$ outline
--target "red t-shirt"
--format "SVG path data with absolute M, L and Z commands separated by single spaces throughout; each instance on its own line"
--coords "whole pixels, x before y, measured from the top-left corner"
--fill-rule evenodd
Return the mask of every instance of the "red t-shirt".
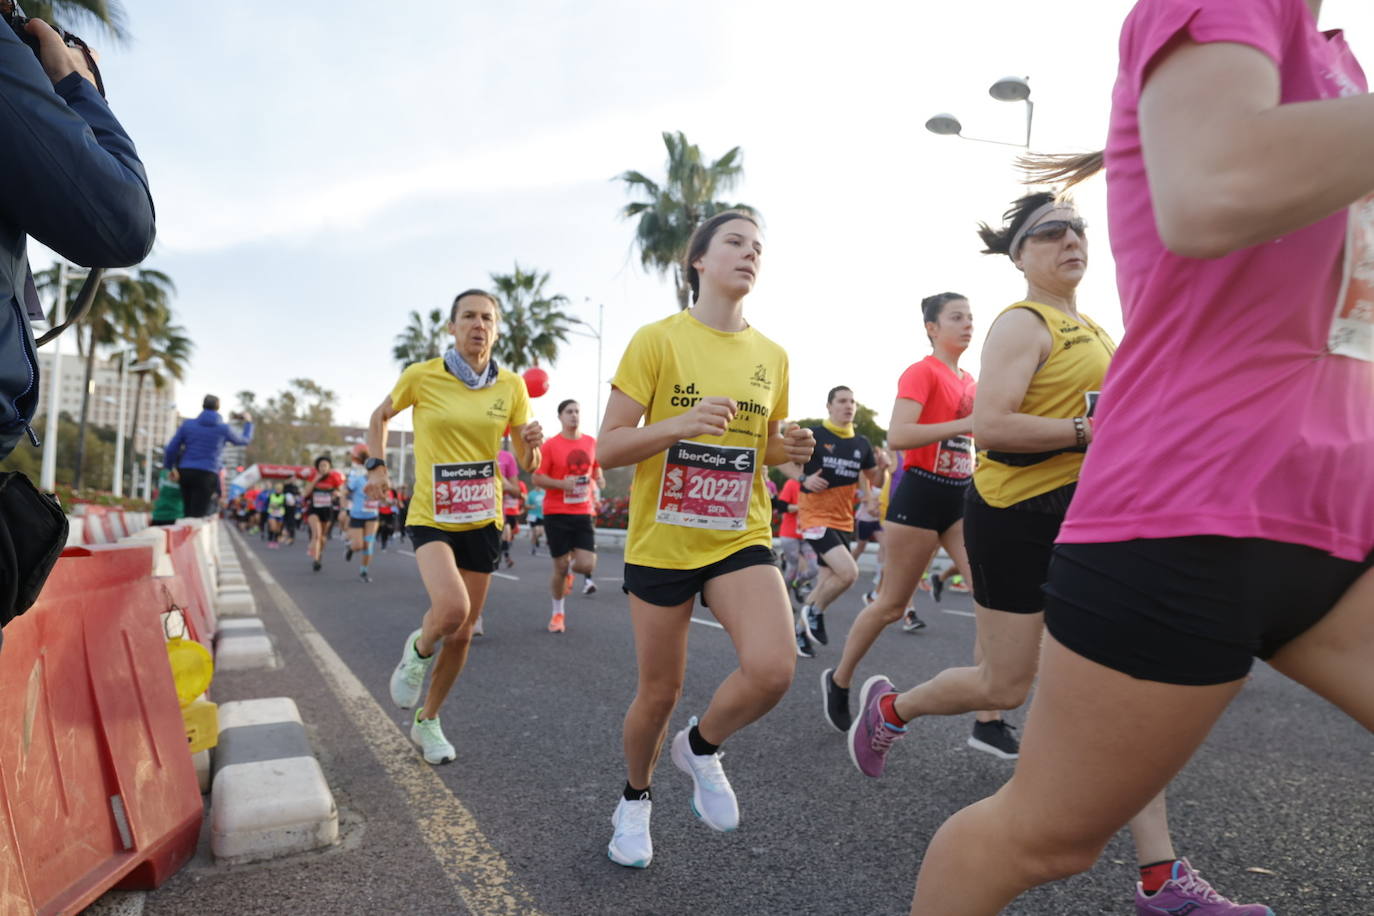
M 782 517 L 779 529 L 779 537 L 796 539 L 800 537 L 798 530 L 798 512 L 785 512 Z M 800 493 L 800 482 L 795 479 L 789 479 L 784 485 L 778 496 L 779 502 L 789 505 L 797 505 Z
M 551 487 L 547 488 L 544 505 L 544 514 L 594 515 L 593 481 L 601 469 L 595 458 L 595 438 L 588 435 L 581 435 L 575 440 L 568 439 L 560 433 L 545 441 L 541 452 L 542 458 L 538 473 L 559 480 L 575 480 L 575 489 L 567 490 Z
M 977 383 L 970 373 L 961 370 L 959 376 L 932 354 L 908 368 L 898 380 L 898 397 L 918 402 L 923 406 L 918 423 L 925 424 L 946 423 L 969 416 L 972 412 Z M 903 468 L 918 468 L 943 477 L 971 478 L 973 467 L 972 436 L 959 436 L 904 452 Z

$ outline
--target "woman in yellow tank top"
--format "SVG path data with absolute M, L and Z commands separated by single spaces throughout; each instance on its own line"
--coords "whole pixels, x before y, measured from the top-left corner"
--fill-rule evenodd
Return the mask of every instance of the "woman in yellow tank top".
M 1043 625 L 1042 585 L 1046 579 L 1050 557 L 1092 435 L 1092 409 L 1116 345 L 1096 323 L 1079 312 L 1076 292 L 1088 263 L 1086 227 L 1070 200 L 1041 192 L 1022 197 L 1006 212 L 1002 228 L 979 225 L 986 253 L 1007 255 L 1027 279 L 1027 297 L 1003 310 L 991 327 L 981 357 L 982 374 L 973 413 L 973 432 L 980 453 L 964 515 L 964 537 L 972 574 L 981 661 L 973 667 L 951 668 L 900 695 L 884 676 L 869 677 L 860 694 L 859 714 L 849 732 L 851 757 L 865 775 L 881 776 L 888 749 L 916 717 L 1019 707 L 1025 700 L 1037 672 Z M 1174 861 L 1163 792 L 1130 823 L 1141 867 Z

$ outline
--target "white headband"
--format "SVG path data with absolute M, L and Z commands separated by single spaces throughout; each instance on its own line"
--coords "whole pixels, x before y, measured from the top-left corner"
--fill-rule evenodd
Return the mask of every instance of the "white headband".
M 1015 259 L 1027 233 L 1031 229 L 1047 214 L 1057 209 L 1072 209 L 1069 205 L 1059 200 L 1052 200 L 1039 208 L 1030 215 L 1012 237 L 1009 247 L 1008 254 L 1011 259 Z

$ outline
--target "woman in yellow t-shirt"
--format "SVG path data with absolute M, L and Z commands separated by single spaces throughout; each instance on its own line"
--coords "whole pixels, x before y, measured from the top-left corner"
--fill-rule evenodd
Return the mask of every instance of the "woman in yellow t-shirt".
M 401 708 L 416 707 L 428 668 L 435 668 L 423 706 L 415 712 L 410 735 L 427 762 L 438 765 L 455 759 L 455 750 L 443 734 L 437 714 L 462 669 L 500 551 L 502 519 L 502 476 L 498 462 L 504 430 L 509 426 L 516 459 L 528 472 L 539 466 L 543 436 L 538 422 L 533 421 L 527 389 L 519 375 L 497 366 L 491 354 L 499 330 L 499 305 L 490 293 L 470 289 L 455 297 L 448 327 L 455 344 L 441 357 L 410 365 L 371 417 L 367 444 L 372 455 L 383 456 L 389 419 L 406 408 L 413 408 L 416 484 L 407 513 L 408 532 L 430 603 L 420 626 L 406 638 L 401 658 L 389 681 L 392 700 Z M 392 486 L 384 460 L 375 457 L 366 461 L 368 497 L 381 499 Z
M 653 854 L 649 831 L 651 777 L 684 681 L 689 626 L 697 593 L 733 640 L 740 666 L 721 684 L 699 721 L 694 717 L 671 741 L 673 763 L 693 778 L 693 812 L 715 830 L 728 831 L 738 826 L 738 805 L 715 752 L 726 738 L 771 710 L 791 685 L 795 662 L 790 601 L 771 549 L 770 502 L 764 481 L 764 466 L 809 460 L 815 443 L 810 432 L 795 426 L 779 429 L 788 409 L 788 365 L 785 351 L 744 321 L 743 300 L 753 287 L 761 263 L 762 241 L 755 217 L 731 210 L 703 222 L 691 239 L 683 267 L 693 291 L 694 307 L 640 329 L 628 346 L 615 376 L 598 444 L 598 458 L 603 467 L 636 466 L 625 557 L 625 581 L 635 634 L 639 686 L 623 723 L 628 782 L 613 816 L 614 833 L 608 850 L 611 860 L 630 867 L 647 867 Z

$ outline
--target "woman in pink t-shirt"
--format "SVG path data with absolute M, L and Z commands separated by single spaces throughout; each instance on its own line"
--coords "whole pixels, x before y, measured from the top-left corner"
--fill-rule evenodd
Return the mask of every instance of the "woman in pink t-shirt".
M 1106 161 L 1110 223 L 1126 326 L 1098 407 L 1094 437 L 1045 587 L 1047 636 L 1040 680 L 1016 773 L 1001 792 L 952 816 L 930 842 L 915 893 L 912 913 L 996 914 L 1028 887 L 1086 870 L 1118 828 L 1185 765 L 1242 685 L 1255 656 L 1307 686 L 1374 731 L 1374 312 L 1370 290 L 1374 218 L 1374 100 L 1340 33 L 1317 30 L 1320 0 L 1141 0 L 1124 25 Z M 1093 167 L 1086 158 L 1065 167 L 1080 176 Z M 1325 911 L 1353 912 L 1358 904 L 1333 901 Z M 1169 912 L 1167 899 L 1139 912 Z

